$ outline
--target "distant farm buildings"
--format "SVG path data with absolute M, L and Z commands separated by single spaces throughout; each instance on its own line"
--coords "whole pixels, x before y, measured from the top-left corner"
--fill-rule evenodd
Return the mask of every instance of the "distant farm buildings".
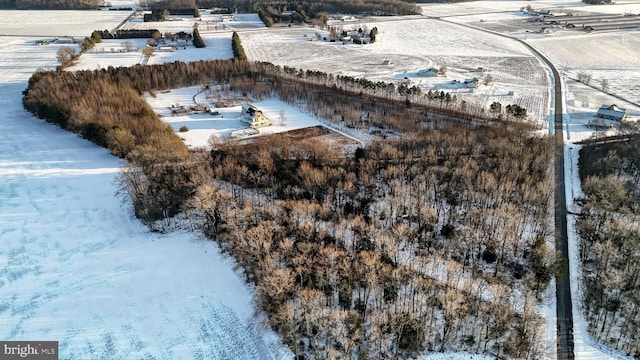
M 612 120 L 620 122 L 626 120 L 626 110 L 618 107 L 614 104 L 610 105 L 602 105 L 598 110 L 595 117 L 599 119 Z
M 464 84 L 469 88 L 477 88 L 478 82 L 478 78 L 474 77 L 472 78 L 468 78 L 464 80 Z
M 467 78 L 463 80 L 465 81 L 460 81 L 456 79 L 453 80 L 449 83 L 456 85 L 457 88 L 459 84 L 467 88 L 472 89 L 476 89 L 478 86 L 479 81 L 478 78 L 474 77 L 472 78 Z
M 54 42 L 58 44 L 75 44 L 79 42 L 78 40 L 73 37 L 67 36 L 63 37 L 60 37 L 55 39 Z
M 254 106 L 250 104 L 243 104 L 242 107 L 242 122 L 246 123 L 252 128 L 257 128 L 264 127 L 272 125 L 271 124 L 270 120 L 265 116 L 261 110 Z
M 425 77 L 434 77 L 438 75 L 439 74 L 439 70 L 435 68 L 431 67 L 433 68 L 423 69 L 419 70 L 417 74 L 418 76 Z
M 578 15 L 570 13 L 556 13 L 542 14 L 540 13 L 533 17 L 533 21 L 539 21 L 545 24 L 541 30 L 542 33 L 551 32 L 561 28 L 572 29 L 581 29 L 588 32 L 599 30 L 610 30 L 635 29 L 640 27 L 640 18 L 635 13 L 615 14 L 596 14 Z M 558 27 L 553 27 L 554 24 Z
M 53 44 L 51 43 L 60 44 L 75 44 L 79 43 L 79 39 L 69 36 L 63 36 L 65 37 L 60 37 L 49 39 L 43 39 L 37 40 L 35 41 L 35 45 L 40 45 L 38 46 Z
M 151 45 L 155 47 L 158 51 L 168 52 L 175 51 L 179 49 L 186 49 L 187 46 L 192 37 L 190 33 L 181 32 L 181 33 L 171 35 L 167 33 L 166 36 L 156 40 L 151 41 Z

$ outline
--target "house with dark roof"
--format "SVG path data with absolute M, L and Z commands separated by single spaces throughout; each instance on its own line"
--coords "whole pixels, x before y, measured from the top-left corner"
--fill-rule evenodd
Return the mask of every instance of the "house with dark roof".
M 262 111 L 253 105 L 249 104 L 243 104 L 242 107 L 242 116 L 241 120 L 252 128 L 258 128 L 268 126 L 272 125 L 271 124 L 270 120 L 264 115 Z

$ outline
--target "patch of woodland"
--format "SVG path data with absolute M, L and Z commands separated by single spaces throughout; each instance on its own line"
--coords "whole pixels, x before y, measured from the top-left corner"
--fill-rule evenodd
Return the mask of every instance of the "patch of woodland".
M 171 128 L 162 122 L 143 99 L 130 81 L 116 81 L 106 72 L 53 72 L 37 73 L 30 79 L 29 86 L 24 95 L 23 102 L 26 109 L 42 118 L 110 150 L 114 155 L 125 158 L 133 151 L 145 147 L 154 148 L 166 158 L 182 159 L 188 154 L 184 145 Z
M 194 15 L 194 9 L 198 9 L 198 5 L 197 5 L 195 0 L 159 0 L 155 1 L 147 2 L 150 9 L 154 10 L 158 9 L 162 10 L 163 9 L 188 9 L 188 13 L 184 14 L 174 13 L 170 13 L 173 15 Z
M 16 0 L 0 0 L 0 9 L 16 9 Z
M 248 282 L 256 284 L 256 302 L 297 358 L 359 358 L 416 356 L 420 352 L 458 349 L 513 358 L 538 358 L 546 346 L 541 318 L 534 307 L 555 272 L 556 254 L 545 243 L 547 211 L 550 199 L 549 140 L 532 137 L 526 133 L 494 126 L 436 122 L 432 128 L 404 132 L 397 139 L 380 139 L 351 155 L 333 150 L 325 143 L 273 134 L 267 141 L 219 144 L 210 154 L 210 179 L 198 189 L 188 213 L 201 217 L 204 233 L 218 242 L 222 251 L 232 256 Z M 413 116 L 407 107 L 396 109 L 400 116 Z
M 236 0 L 198 0 L 197 5 L 202 8 L 224 8 L 246 12 L 258 13 L 265 24 L 269 26 L 278 23 L 320 22 L 325 25 L 328 18 L 327 14 L 393 15 L 411 15 L 420 14 L 420 10 L 413 2 L 400 0 L 376 0 L 363 2 L 346 0 L 324 1 L 318 0 L 296 1 Z
M 426 126 L 433 121 L 450 121 L 469 124 L 490 122 L 527 131 L 534 129 L 536 124 L 527 120 L 521 116 L 526 110 L 514 104 L 509 108 L 519 108 L 518 116 L 510 112 L 495 111 L 483 108 L 483 104 L 469 103 L 443 91 L 422 93 L 418 87 L 372 80 L 309 70 L 298 69 L 286 66 L 281 67 L 270 64 L 259 64 L 263 71 L 276 76 L 275 82 L 266 84 L 263 89 L 261 83 L 255 84 L 261 88 L 252 90 L 254 95 L 259 96 L 264 92 L 268 93 L 276 91 L 279 97 L 291 103 L 296 103 L 295 98 L 300 97 L 304 99 L 305 110 L 319 117 L 339 122 L 350 128 L 367 128 L 371 126 L 384 129 L 393 128 L 400 130 L 412 129 L 418 124 Z M 336 95 L 345 96 L 344 101 L 331 101 L 331 107 L 322 107 L 323 101 L 313 101 L 314 98 L 335 99 Z M 403 115 L 403 111 L 412 113 L 409 117 Z M 406 109 L 401 111 L 394 110 L 401 108 Z
M 23 10 L 79 10 L 98 9 L 103 2 L 102 0 L 14 0 L 9 1 L 14 3 L 16 9 Z
M 580 151 L 579 166 L 584 196 L 580 201 L 582 208 L 576 224 L 580 238 L 580 257 L 583 267 L 584 310 L 589 324 L 589 331 L 595 339 L 636 359 L 640 359 L 640 245 L 638 241 L 640 237 L 640 137 L 632 136 L 625 141 L 586 145 Z
M 440 101 L 416 91 L 407 93 L 405 86 L 382 82 L 375 82 L 362 78 L 356 78 L 315 71 L 276 66 L 266 63 L 254 64 L 257 73 L 265 74 L 267 78 L 257 77 L 240 79 L 234 83 L 234 89 L 245 93 L 249 92 L 257 99 L 275 96 L 295 106 L 302 106 L 304 110 L 316 116 L 349 128 L 364 129 L 393 129 L 403 131 L 413 130 L 416 126 L 420 127 L 429 126 L 431 122 L 441 121 L 472 124 L 492 122 L 506 126 L 530 131 L 532 124 L 512 117 L 506 117 L 499 121 L 495 118 L 489 118 L 482 109 L 456 100 L 454 95 L 451 102 Z

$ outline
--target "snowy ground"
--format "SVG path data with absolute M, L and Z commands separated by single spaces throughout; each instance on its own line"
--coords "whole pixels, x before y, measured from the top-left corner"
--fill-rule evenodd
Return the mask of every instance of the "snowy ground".
M 438 354 L 433 354 L 419 357 L 418 360 L 490 360 L 495 358 L 487 356 L 482 355 L 467 353 L 436 353 Z
M 105 150 L 31 116 L 21 106 L 21 93 L 26 87 L 26 79 L 38 68 L 54 68 L 57 45 L 35 47 L 34 38 L 0 37 L 0 124 L 0 265 L 0 340 L 56 340 L 60 342 L 60 359 L 126 358 L 131 359 L 269 359 L 291 358 L 289 352 L 280 346 L 273 333 L 261 327 L 254 316 L 250 290 L 231 269 L 230 261 L 219 255 L 215 245 L 191 233 L 158 234 L 150 232 L 132 217 L 130 208 L 115 196 L 116 186 L 114 179 L 123 164 Z M 29 18 L 40 26 L 56 16 Z M 74 30 L 73 17 L 68 17 L 66 26 Z
M 19 10 L 0 10 L 0 36 L 32 36 L 45 39 L 53 37 L 70 36 L 79 37 L 80 40 L 89 35 L 95 30 L 113 29 L 129 15 L 129 12 L 119 11 L 102 11 L 88 10 L 84 11 L 60 10 L 55 11 Z
M 399 17 L 376 17 L 347 22 L 329 21 L 330 25 L 346 31 L 362 28 L 367 29 L 378 28 L 377 42 L 363 46 L 349 43 L 323 41 L 329 32 L 310 27 L 277 27 L 256 31 L 239 31 L 245 51 L 250 59 L 356 77 L 365 77 L 371 80 L 406 84 L 419 87 L 426 94 L 429 90 L 448 92 L 469 103 L 486 108 L 495 100 L 504 104 L 518 104 L 526 108 L 533 119 L 540 122 L 546 113 L 548 88 L 546 75 L 539 63 L 525 46 L 514 41 L 505 41 L 499 36 L 474 30 L 456 24 L 418 16 Z M 418 76 L 418 70 L 447 67 L 445 76 L 431 77 Z M 464 80 L 475 77 L 479 80 L 477 88 L 473 89 L 463 84 Z M 389 66 L 384 61 L 391 61 Z
M 639 29 L 614 31 L 596 31 L 588 33 L 578 29 L 563 29 L 547 34 L 538 33 L 541 24 L 527 21 L 530 16 L 518 10 L 522 7 L 531 6 L 536 10 L 548 9 L 558 12 L 578 12 L 582 15 L 595 14 L 619 14 L 640 12 L 640 4 L 636 1 L 617 1 L 615 5 L 587 5 L 578 1 L 557 1 L 533 2 L 523 1 L 482 1 L 470 3 L 460 3 L 437 6 L 433 4 L 421 6 L 424 14 L 440 17 L 449 21 L 498 32 L 527 42 L 543 53 L 572 79 L 578 79 L 577 74 L 582 72 L 592 76 L 591 84 L 595 90 L 601 90 L 602 79 L 608 82 L 608 93 L 616 95 L 615 102 L 622 107 L 640 106 L 640 88 L 637 84 L 640 80 L 640 39 Z M 584 101 L 584 108 L 589 108 L 594 113 L 602 103 Z M 597 95 L 598 91 L 591 91 L 592 95 Z
M 199 49 L 190 44 L 184 49 L 180 49 L 173 51 L 155 51 L 152 56 L 148 59 L 143 55 L 141 50 L 146 44 L 146 39 L 108 39 L 94 45 L 94 47 L 82 55 L 69 70 L 92 70 L 109 66 L 119 67 L 120 66 L 127 67 L 139 64 L 158 64 L 179 61 L 190 61 L 207 60 L 228 59 L 233 57 L 231 46 L 231 33 L 219 31 L 202 31 L 201 35 L 207 47 Z M 123 43 L 130 40 L 134 45 L 132 51 L 126 52 Z
M 196 86 L 160 92 L 153 96 L 145 94 L 145 98 L 155 112 L 161 116 L 162 120 L 171 125 L 189 148 L 199 148 L 211 146 L 210 139 L 215 137 L 214 141 L 227 140 L 232 136 L 232 132 L 249 128 L 247 124 L 242 122 L 242 104 L 252 104 L 262 111 L 265 116 L 272 122 L 271 126 L 256 129 L 256 136 L 284 132 L 308 127 L 323 126 L 330 128 L 334 131 L 354 140 L 354 143 L 360 143 L 368 137 L 359 135 L 355 138 L 344 131 L 353 132 L 353 129 L 340 129 L 322 122 L 318 119 L 283 101 L 273 98 L 261 100 L 241 99 L 233 106 L 218 109 L 214 104 L 217 91 L 205 91 L 200 87 Z M 188 108 L 197 105 L 203 105 L 219 113 L 215 115 L 207 113 L 193 113 L 182 115 L 172 114 L 172 107 L 177 108 L 181 106 Z M 188 131 L 180 132 L 182 127 L 186 127 Z

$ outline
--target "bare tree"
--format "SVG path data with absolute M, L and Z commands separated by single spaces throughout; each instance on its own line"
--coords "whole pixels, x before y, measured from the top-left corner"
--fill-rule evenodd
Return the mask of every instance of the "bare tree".
M 609 83 L 608 79 L 602 79 L 601 82 L 601 88 L 602 92 L 608 92 L 609 88 Z
M 147 45 L 142 49 L 142 53 L 147 59 L 151 57 L 152 56 L 154 52 L 154 48 L 151 46 Z
M 588 86 L 592 78 L 592 75 L 588 73 L 584 72 L 580 72 L 579 74 L 578 72 L 578 81 Z
M 76 51 L 75 49 L 71 47 L 64 46 L 59 48 L 56 54 L 56 58 L 60 63 L 63 66 L 69 65 L 70 63 L 76 55 Z
M 330 35 L 330 38 L 335 40 L 338 36 L 339 35 L 339 31 L 337 27 L 333 26 L 331 26 L 329 31 Z
M 107 146 L 113 155 L 124 158 L 133 148 L 135 144 L 135 136 L 131 134 L 131 132 L 126 129 L 119 127 L 115 127 L 107 131 L 106 140 Z
M 490 75 L 492 74 L 487 74 L 484 79 L 484 85 L 489 85 L 493 80 L 492 76 Z
M 443 63 L 440 68 L 438 72 L 438 75 L 442 75 L 442 76 L 446 75 L 447 69 L 447 67 L 445 63 Z
M 132 41 L 128 40 L 122 43 L 122 47 L 124 48 L 125 52 L 129 52 L 133 51 L 134 47 L 134 45 Z

